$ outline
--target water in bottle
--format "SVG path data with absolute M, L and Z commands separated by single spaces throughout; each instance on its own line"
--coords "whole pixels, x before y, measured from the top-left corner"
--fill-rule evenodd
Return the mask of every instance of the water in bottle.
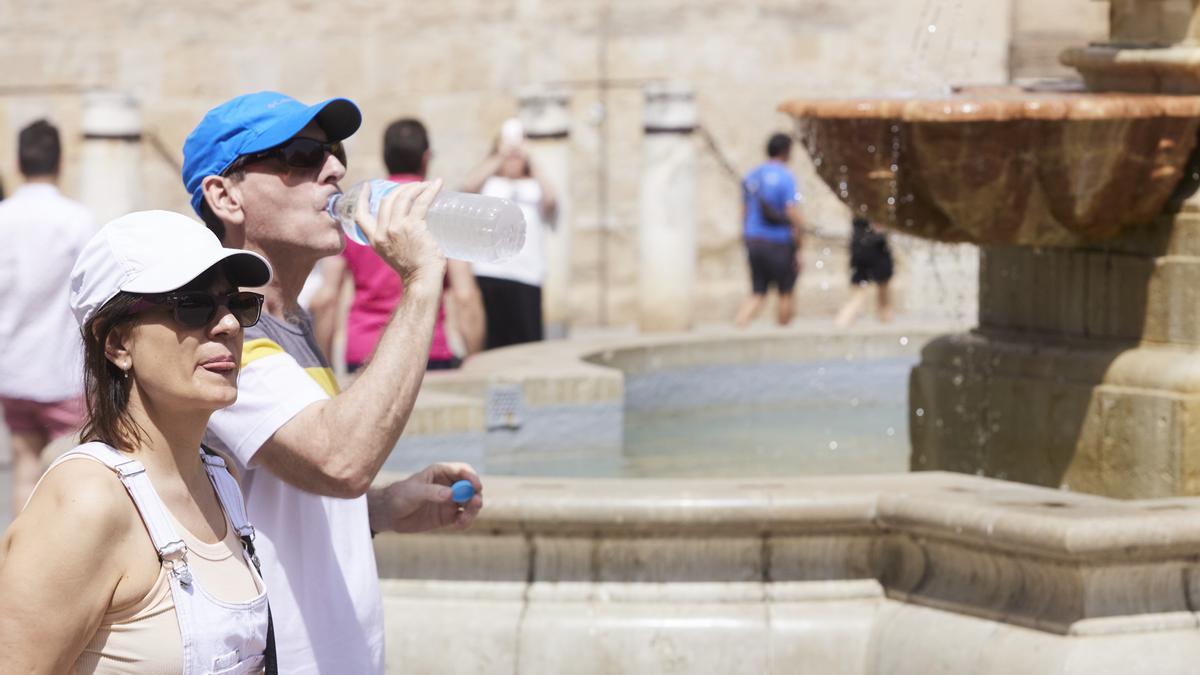
M 441 191 L 431 204 L 426 215 L 427 226 L 447 257 L 473 262 L 492 262 L 516 255 L 524 245 L 526 227 L 523 214 L 517 204 L 505 199 L 475 194 Z M 338 221 L 349 239 L 361 244 L 368 244 L 366 236 L 354 221 L 353 214 L 366 184 L 370 185 L 370 213 L 376 215 L 383 196 L 401 184 L 385 180 L 373 180 L 357 184 L 345 192 L 332 195 L 327 205 L 327 211 L 334 220 Z

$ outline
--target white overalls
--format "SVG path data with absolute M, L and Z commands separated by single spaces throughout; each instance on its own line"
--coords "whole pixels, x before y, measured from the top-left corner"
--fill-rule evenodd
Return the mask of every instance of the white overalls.
M 123 483 L 139 512 L 167 574 L 172 598 L 182 640 L 184 675 L 241 675 L 263 672 L 266 665 L 269 620 L 268 605 L 265 591 L 252 601 L 244 603 L 225 602 L 207 593 L 189 571 L 186 546 L 174 528 L 165 506 L 154 489 L 141 463 L 103 443 L 94 442 L 82 445 L 66 453 L 52 464 L 52 468 L 71 456 L 86 455 L 98 460 L 114 471 Z M 258 572 L 258 562 L 252 554 L 253 528 L 247 521 L 240 489 L 220 457 L 201 453 L 204 464 L 229 523 L 243 541 L 243 553 L 259 588 L 266 589 Z

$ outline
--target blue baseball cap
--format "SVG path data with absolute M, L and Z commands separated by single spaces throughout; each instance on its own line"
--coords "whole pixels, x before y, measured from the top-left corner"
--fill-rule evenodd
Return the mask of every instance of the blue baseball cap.
M 181 174 L 185 187 L 191 196 L 192 207 L 199 215 L 202 196 L 201 185 L 205 177 L 222 173 L 240 156 L 263 151 L 279 145 L 292 138 L 314 119 L 326 133 L 329 141 L 340 141 L 352 135 L 360 126 L 362 117 L 358 107 L 349 99 L 335 98 L 310 106 L 282 93 L 264 91 L 236 97 L 210 110 L 188 136 L 183 147 L 184 160 Z

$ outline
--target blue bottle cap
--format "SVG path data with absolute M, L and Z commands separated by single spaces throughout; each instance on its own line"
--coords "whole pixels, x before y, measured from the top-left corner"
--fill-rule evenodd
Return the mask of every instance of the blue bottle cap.
M 464 480 L 456 481 L 451 487 L 453 501 L 460 504 L 464 504 L 470 501 L 475 493 L 474 485 L 468 480 Z

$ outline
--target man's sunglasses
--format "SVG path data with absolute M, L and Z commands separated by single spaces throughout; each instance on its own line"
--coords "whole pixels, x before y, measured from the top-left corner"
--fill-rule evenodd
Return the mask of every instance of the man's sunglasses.
M 143 296 L 131 307 L 127 314 L 134 314 L 156 308 L 171 308 L 175 320 L 183 326 L 190 328 L 198 328 L 208 326 L 215 316 L 219 307 L 226 307 L 243 328 L 254 326 L 259 320 L 264 299 L 263 295 L 247 291 L 241 291 L 215 295 L 205 292 L 198 291 L 160 294 Z
M 305 137 L 295 137 L 282 144 L 266 150 L 239 156 L 221 175 L 226 176 L 243 169 L 247 165 L 267 159 L 275 159 L 283 162 L 286 166 L 301 169 L 316 169 L 323 166 L 327 154 L 331 154 L 347 167 L 347 158 L 341 141 L 325 142 Z

